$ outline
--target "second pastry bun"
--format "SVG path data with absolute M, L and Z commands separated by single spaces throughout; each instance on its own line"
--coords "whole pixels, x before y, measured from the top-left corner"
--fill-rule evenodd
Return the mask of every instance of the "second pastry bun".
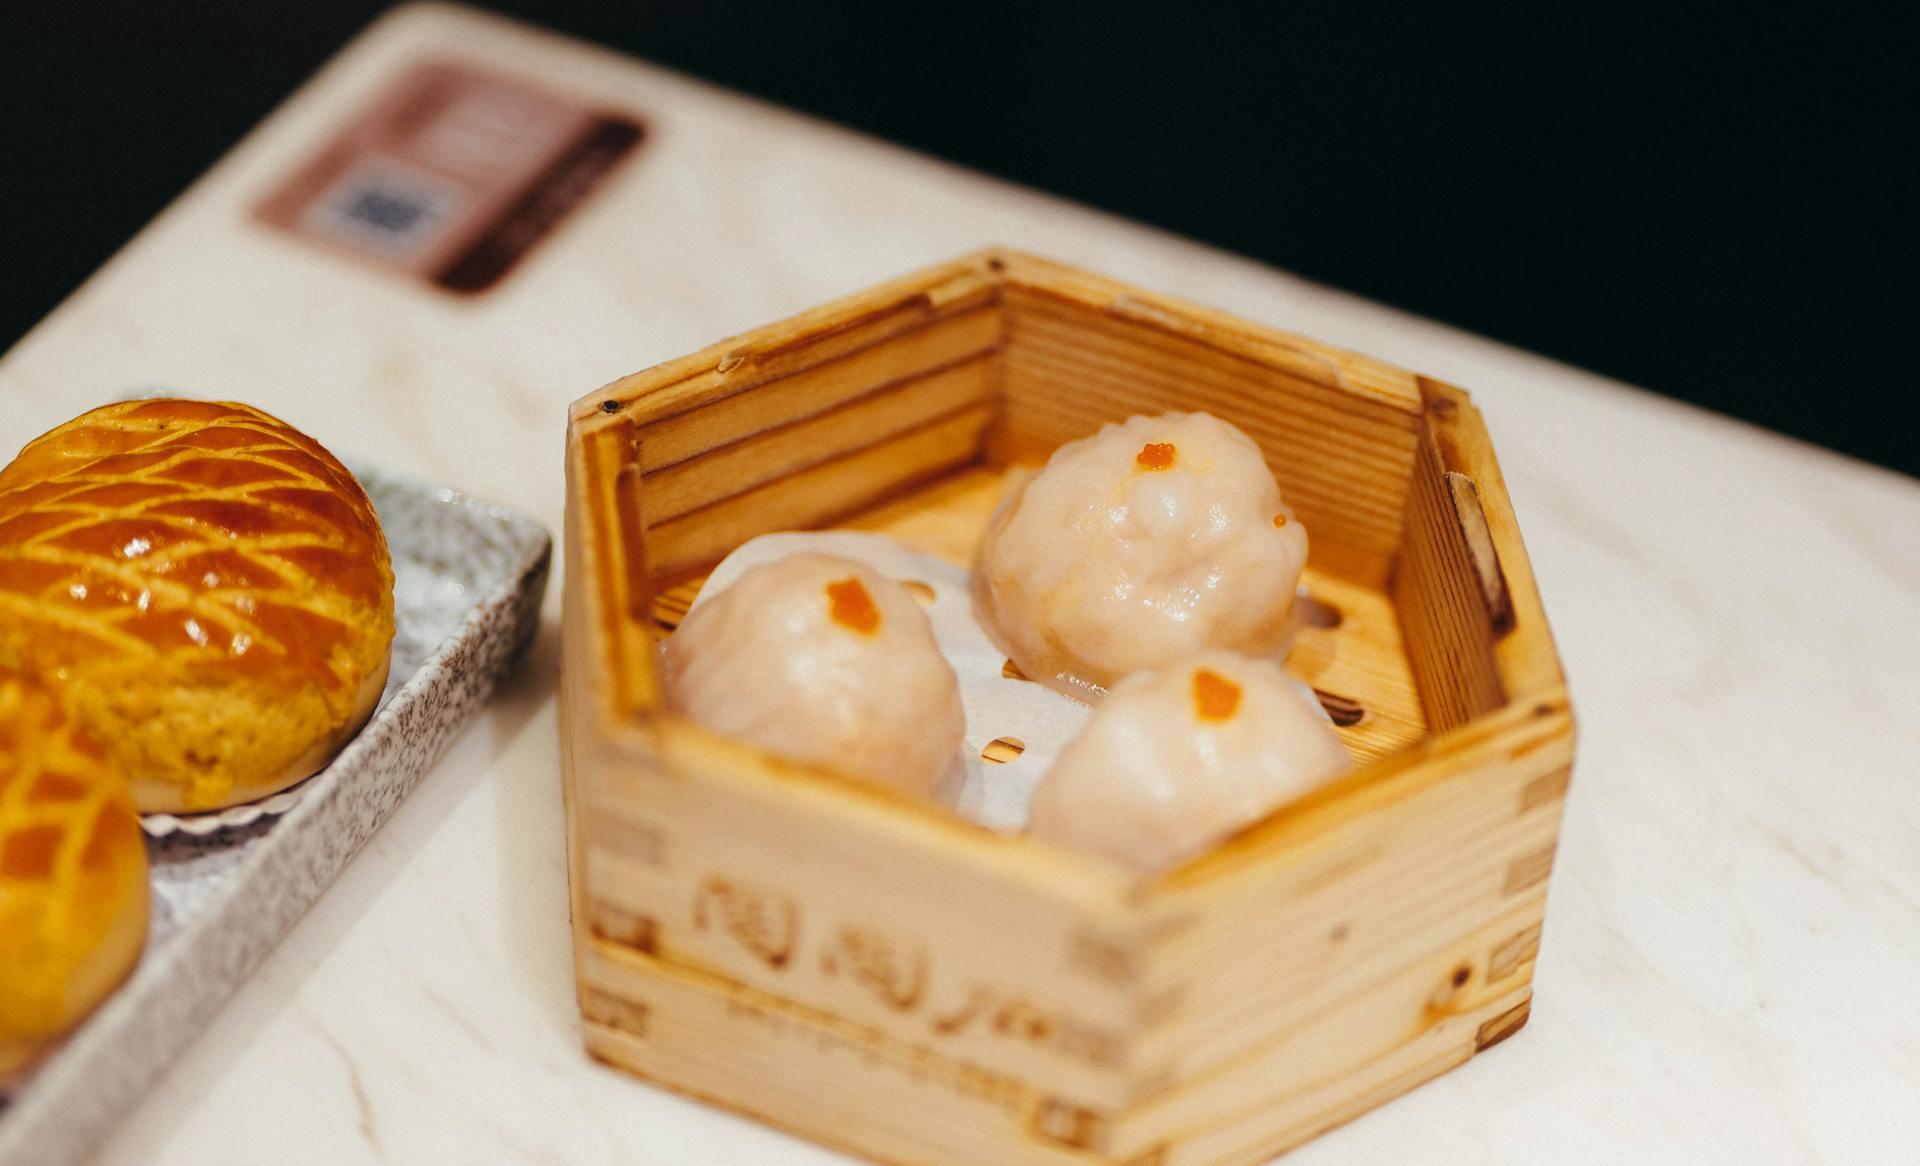
M 100 745 L 66 718 L 52 692 L 19 674 L 0 667 L 0 1085 L 24 1067 L 112 991 L 136 963 L 145 944 L 149 913 L 147 858 L 142 834 L 128 791 Z
M 32 442 L 0 475 L 0 662 L 31 671 L 57 686 L 71 715 L 102 740 L 144 812 L 199 812 L 252 800 L 302 780 L 323 766 L 366 719 L 384 686 L 394 631 L 393 578 L 388 547 L 370 502 L 353 476 L 316 441 L 249 405 L 156 399 L 116 404 L 92 411 Z

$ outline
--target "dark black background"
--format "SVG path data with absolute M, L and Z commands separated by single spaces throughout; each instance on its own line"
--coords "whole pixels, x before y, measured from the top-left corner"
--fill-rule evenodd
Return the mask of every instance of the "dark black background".
M 1920 151 L 1913 39 L 1894 18 L 1902 6 L 1765 5 L 1706 7 L 1654 3 L 1204 5 L 969 2 L 953 5 L 745 0 L 601 3 L 507 0 L 492 6 L 992 172 L 1223 245 L 1308 276 L 1919 474 L 1910 337 L 1915 329 L 1916 192 L 1897 183 Z M 0 16 L 1 343 L 15 339 L 384 6 L 374 2 L 15 3 Z

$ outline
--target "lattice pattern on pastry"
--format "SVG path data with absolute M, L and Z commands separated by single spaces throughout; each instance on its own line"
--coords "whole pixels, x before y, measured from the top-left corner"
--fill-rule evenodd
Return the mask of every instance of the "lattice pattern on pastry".
M 12 636 L 12 655 L 54 672 L 99 653 L 222 658 L 226 669 L 265 684 L 297 689 L 322 680 L 332 706 L 350 703 L 373 653 L 361 639 L 390 611 L 392 578 L 384 543 L 369 501 L 349 473 L 317 443 L 266 414 L 243 405 L 145 400 L 97 409 L 31 444 L 0 476 L 0 615 L 20 630 Z M 7 658 L 9 634 L 0 630 L 0 660 Z
M 101 746 L 67 719 L 51 691 L 0 666 L 0 1037 L 44 1031 L 59 1021 L 66 1007 L 72 968 L 102 941 L 136 886 L 145 879 L 145 855 L 134 807 L 126 786 L 108 764 Z

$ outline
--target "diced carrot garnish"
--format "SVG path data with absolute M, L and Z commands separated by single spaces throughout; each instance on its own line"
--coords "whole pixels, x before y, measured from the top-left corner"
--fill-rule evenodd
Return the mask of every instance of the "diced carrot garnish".
M 827 584 L 825 591 L 830 603 L 831 618 L 838 624 L 856 632 L 869 635 L 875 634 L 881 626 L 881 615 L 869 592 L 857 577 L 848 578 Z
M 1209 669 L 1202 668 L 1195 671 L 1192 684 L 1196 712 L 1200 719 L 1208 721 L 1225 721 L 1232 718 L 1240 704 L 1242 693 L 1240 686 Z

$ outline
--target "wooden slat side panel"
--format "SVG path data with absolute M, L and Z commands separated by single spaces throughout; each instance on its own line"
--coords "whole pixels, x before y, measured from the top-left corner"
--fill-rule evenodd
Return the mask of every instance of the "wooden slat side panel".
M 580 427 L 570 427 L 567 458 L 566 623 L 569 631 L 566 655 L 568 670 L 590 678 L 578 695 L 576 732 L 596 732 L 609 719 L 626 718 L 658 702 L 658 684 L 645 617 L 651 597 L 649 561 L 636 489 L 639 480 L 631 426 L 611 423 L 583 432 Z
M 1411 1053 L 1392 1057 L 1368 1068 L 1364 1085 L 1348 1096 L 1337 1096 L 1331 1088 L 1299 1104 L 1300 1110 L 1323 1105 L 1318 1115 L 1277 1133 L 1268 1133 L 1251 1142 L 1223 1150 L 1206 1141 L 1195 1144 L 1187 1154 L 1172 1158 L 1154 1166 L 1263 1166 L 1297 1147 L 1360 1116 L 1465 1063 L 1457 1051 L 1452 1049 L 1427 1063 L 1413 1062 Z
M 594 702 L 603 698 L 590 677 L 591 662 L 604 654 L 594 641 L 602 634 L 596 588 L 591 585 L 593 551 L 589 544 L 589 505 L 585 498 L 585 483 L 589 477 L 581 445 L 570 439 L 566 453 L 567 498 L 564 518 L 562 648 L 563 667 L 560 675 L 558 732 L 562 764 L 562 786 L 568 865 L 569 914 L 577 960 L 585 939 L 586 849 L 583 827 L 582 770 L 591 765 L 588 755 L 596 744 Z
M 762 993 L 732 987 L 649 960 L 590 960 L 583 981 L 587 1047 L 594 1055 L 650 1081 L 860 1155 L 896 1163 L 927 1164 L 992 1163 L 1010 1166 L 1093 1166 L 1096 1160 L 1064 1142 L 1040 1134 L 1038 1120 L 1045 1101 L 1023 1082 L 914 1050 L 873 1040 L 859 1028 L 802 1012 Z
M 1282 1113 L 1256 1115 L 1214 1136 L 1198 1137 L 1153 1166 L 1263 1166 L 1278 1156 L 1352 1120 L 1463 1064 L 1469 1058 L 1455 1045 L 1433 1059 L 1421 1061 L 1419 1045 L 1401 1049 L 1356 1073 L 1353 1079 L 1327 1083 L 1309 1093 L 1287 1099 Z M 1248 1141 L 1242 1139 L 1255 1128 L 1263 1130 Z M 1290 1118 L 1292 1124 L 1278 1124 Z
M 978 264 L 963 264 L 932 279 L 931 285 L 887 289 L 739 338 L 709 353 L 709 367 L 676 381 L 658 384 L 659 374 L 639 374 L 606 398 L 635 426 L 650 558 L 660 578 L 712 561 L 758 533 L 820 524 L 976 457 L 992 412 L 1002 334 L 997 285 Z
M 1408 956 L 1379 978 L 1304 1014 L 1298 1023 L 1274 1039 L 1237 1057 L 1225 1070 L 1196 1085 L 1173 1089 L 1117 1117 L 1106 1146 L 1120 1160 L 1163 1145 L 1171 1148 L 1170 1162 L 1263 1161 L 1238 1155 L 1245 1146 L 1260 1145 L 1271 1155 L 1290 1133 L 1306 1136 L 1333 1123 L 1325 1116 L 1344 1099 L 1363 1095 L 1415 1065 L 1457 1065 L 1475 1053 L 1480 1028 L 1530 997 L 1531 962 L 1510 966 L 1498 980 L 1486 977 L 1487 952 L 1512 935 L 1538 925 L 1542 897 L 1449 939 L 1443 947 Z
M 758 380 L 696 408 L 639 424 L 642 468 L 649 474 L 768 431 L 799 422 L 886 388 L 919 379 L 991 353 L 1001 345 L 1002 323 L 997 306 L 990 302 L 955 315 L 937 317 L 866 348 L 777 377 Z
M 960 362 L 912 376 L 797 421 L 767 419 L 759 432 L 647 473 L 643 481 L 650 522 L 665 522 L 809 467 L 828 462 L 881 440 L 962 412 L 987 406 L 992 386 L 993 354 L 983 349 Z M 653 458 L 651 429 L 640 431 L 640 453 L 643 466 Z
M 1142 1078 L 1190 1083 L 1380 975 L 1411 954 L 1432 951 L 1535 898 L 1551 862 L 1560 817 L 1559 787 L 1541 780 L 1565 769 L 1571 757 L 1571 723 L 1562 704 L 1542 715 L 1516 711 L 1503 722 L 1444 735 L 1281 811 L 1254 830 L 1162 881 L 1150 906 L 1159 938 L 1150 951 L 1149 993 L 1167 1002 L 1168 1024 L 1143 1035 L 1137 1063 Z
M 1465 392 L 1453 386 L 1423 378 L 1419 382 L 1427 400 L 1427 419 L 1437 455 L 1446 470 L 1467 476 L 1474 482 L 1511 612 L 1511 628 L 1494 643 L 1495 661 L 1509 698 L 1522 702 L 1563 687 L 1564 677 L 1537 586 L 1509 496 L 1484 420 Z
M 1341 385 L 1365 399 L 1407 410 L 1418 410 L 1421 400 L 1417 376 L 1390 364 L 1305 337 L 1255 323 L 1214 308 L 1137 288 L 1119 281 L 1036 256 L 1002 249 L 986 258 L 1014 286 L 1037 287 L 1090 304 L 1110 304 L 1126 314 L 1178 333 L 1203 339 L 1208 345 L 1280 366 L 1296 368 L 1315 378 L 1332 370 Z
M 980 537 L 1006 489 L 1006 471 L 982 464 L 974 464 L 908 491 L 904 491 L 854 515 L 842 523 L 846 528 L 882 533 L 909 547 L 964 567 L 970 566 Z
M 1403 634 L 1429 724 L 1438 729 L 1454 728 L 1499 706 L 1506 698 L 1494 655 L 1495 624 L 1483 592 L 1438 451 L 1430 441 L 1420 449 L 1406 506 L 1404 547 L 1393 580 L 1393 591 L 1401 616 Z
M 650 951 L 666 962 L 732 980 L 988 1069 L 1042 1082 L 1083 1104 L 1112 1104 L 1128 1094 L 1127 1055 L 1139 1006 L 1140 937 L 1125 898 L 1131 882 L 1118 872 L 982 829 L 869 786 L 796 769 L 673 720 L 653 726 L 661 767 L 633 766 L 608 773 L 588 837 L 588 873 L 594 912 L 613 911 L 620 929 L 643 931 Z
M 969 566 L 977 541 L 1004 489 L 1004 471 L 975 463 L 887 497 L 839 522 L 840 527 L 882 533 L 910 548 L 962 566 Z M 656 589 L 649 614 L 660 633 L 670 633 L 683 619 L 705 582 L 705 573 L 676 576 L 670 585 Z
M 993 410 L 989 404 L 973 406 L 810 467 L 767 482 L 656 525 L 646 535 L 655 579 L 662 580 L 714 563 L 743 542 L 762 533 L 822 526 L 976 459 Z
M 1112 302 L 1088 303 L 1048 288 L 1011 283 L 1002 297 L 1007 319 L 1004 413 L 989 452 L 999 460 L 1029 460 L 1132 413 L 1203 409 L 1239 425 L 1260 443 L 1286 495 L 1312 534 L 1315 565 L 1368 584 L 1383 581 L 1397 549 L 1419 416 L 1398 400 L 1382 401 L 1355 390 L 1341 378 L 1339 364 L 1316 358 L 1302 368 L 1298 352 L 1285 361 L 1260 358 L 1257 353 L 1211 346 L 1208 330 L 1174 331 Z
M 1449 945 L 1462 930 L 1518 903 L 1534 911 L 1532 926 L 1538 925 L 1544 887 L 1557 836 L 1554 812 L 1507 826 L 1480 851 L 1459 856 L 1461 873 L 1427 862 L 1436 885 L 1423 888 L 1413 876 L 1390 880 L 1358 875 L 1347 888 L 1283 914 L 1311 928 L 1289 946 L 1270 936 L 1241 934 L 1263 929 L 1251 924 L 1197 945 L 1217 960 L 1232 951 L 1238 962 L 1215 973 L 1210 967 L 1175 974 L 1164 992 L 1175 1019 L 1140 1048 L 1141 1075 L 1148 1080 L 1205 1081 L 1233 1071 L 1232 1064 L 1250 1049 L 1335 1004 L 1396 960 Z M 1262 964 L 1274 967 L 1272 980 L 1262 979 L 1255 969 Z M 1230 990 L 1242 993 L 1235 999 L 1213 994 Z M 1482 963 L 1493 964 L 1493 952 L 1483 952 Z
M 1251 1056 L 1220 1089 L 1174 1095 L 1128 1111 L 1084 1109 L 1027 1080 L 975 1066 L 768 994 L 595 940 L 581 954 L 581 989 L 590 1051 L 656 1083 L 871 1157 L 914 1163 L 1168 1164 L 1252 1166 L 1470 1058 L 1479 1048 L 1523 1023 L 1530 990 L 1518 968 L 1504 981 L 1454 983 L 1450 971 L 1522 919 L 1498 919 L 1482 934 L 1460 937 L 1456 951 L 1437 952 Z

